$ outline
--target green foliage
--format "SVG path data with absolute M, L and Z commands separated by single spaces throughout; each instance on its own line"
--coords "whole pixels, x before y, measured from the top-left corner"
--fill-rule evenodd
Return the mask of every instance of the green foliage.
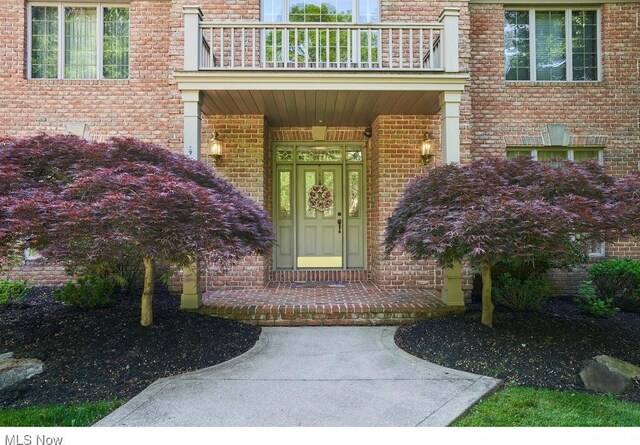
M 57 405 L 20 408 L 0 408 L 0 427 L 83 427 L 90 426 L 120 406 L 123 402 L 115 400 L 105 402 L 87 403 L 80 405 Z
M 581 283 L 579 290 L 580 296 L 575 301 L 583 313 L 594 317 L 603 318 L 609 318 L 615 316 L 620 310 L 615 304 L 613 298 L 599 298 L 596 292 L 596 289 L 591 281 L 586 281 Z
M 142 255 L 137 250 L 124 248 L 121 255 L 92 262 L 85 266 L 83 271 L 84 275 L 93 276 L 112 282 L 115 290 L 114 293 L 121 293 L 127 296 L 133 296 L 141 291 L 143 287 L 143 277 L 144 273 L 142 265 Z M 71 269 L 71 273 L 76 272 Z
M 599 300 L 612 300 L 617 307 L 624 311 L 636 312 L 640 312 L 640 261 L 629 259 L 608 259 L 595 264 L 589 269 L 588 274 L 595 287 L 595 294 Z
M 0 307 L 13 306 L 19 306 L 23 305 L 25 299 L 30 289 L 26 281 L 12 281 L 0 280 Z
M 529 310 L 538 311 L 542 311 L 550 297 L 551 293 L 551 289 L 548 281 L 546 277 L 540 275 L 523 279 L 517 278 L 508 273 L 499 276 L 496 280 L 493 287 L 493 295 L 495 302 L 516 311 L 525 311 Z
M 612 396 L 606 396 L 572 392 L 510 386 L 479 403 L 470 413 L 454 422 L 453 426 L 469 426 L 473 427 L 486 426 L 514 426 L 569 427 L 574 426 L 593 427 L 636 426 L 640 424 L 640 405 L 628 402 L 620 401 Z
M 104 308 L 110 306 L 116 291 L 116 287 L 112 281 L 94 276 L 88 275 L 79 278 L 76 282 L 69 283 L 54 292 L 54 296 L 60 301 L 71 306 L 84 309 L 89 309 Z

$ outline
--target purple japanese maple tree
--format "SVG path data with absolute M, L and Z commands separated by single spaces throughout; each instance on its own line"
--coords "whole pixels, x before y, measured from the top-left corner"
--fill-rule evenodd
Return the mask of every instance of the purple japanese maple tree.
M 27 246 L 37 248 L 45 257 L 72 265 L 116 257 L 134 247 L 143 257 L 145 274 L 141 308 L 141 324 L 147 326 L 153 323 L 152 306 L 155 264 L 161 262 L 185 266 L 197 260 L 226 264 L 253 253 L 266 255 L 274 241 L 271 225 L 265 212 L 260 206 L 224 180 L 205 165 L 168 151 L 156 145 L 129 138 L 115 138 L 106 143 L 88 142 L 72 136 L 41 136 L 25 139 L 4 139 L 0 143 L 0 254 Z
M 434 168 L 408 186 L 388 222 L 384 242 L 387 255 L 398 246 L 416 259 L 433 258 L 443 267 L 450 267 L 454 262 L 467 261 L 481 272 L 482 280 L 482 324 L 493 327 L 493 306 L 491 296 L 491 269 L 499 260 L 516 259 L 523 261 L 534 261 L 542 254 L 559 260 L 575 256 L 576 249 L 585 253 L 592 243 L 616 240 L 622 230 L 621 210 L 612 193 L 613 179 L 594 163 L 576 163 L 568 162 L 556 165 L 534 161 L 521 157 L 509 161 L 499 158 L 478 160 L 464 166 L 447 165 Z

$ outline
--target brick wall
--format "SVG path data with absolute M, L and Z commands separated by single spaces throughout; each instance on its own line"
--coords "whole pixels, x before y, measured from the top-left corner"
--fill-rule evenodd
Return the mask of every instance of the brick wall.
M 40 132 L 57 133 L 64 132 L 68 123 L 83 123 L 87 125 L 92 137 L 100 139 L 118 135 L 127 135 L 155 142 L 166 146 L 176 131 L 169 128 L 169 111 L 177 96 L 169 90 L 170 69 L 168 53 L 171 34 L 169 27 L 169 2 L 157 1 L 132 1 L 130 7 L 130 80 L 49 80 L 39 79 L 27 80 L 25 75 L 26 39 L 26 10 L 23 0 L 4 0 L 0 11 L 0 110 L 0 136 L 29 136 Z
M 568 132 L 577 140 L 595 136 L 605 141 L 604 160 L 607 172 L 620 176 L 638 169 L 640 162 L 640 79 L 639 72 L 640 48 L 637 44 L 640 39 L 640 4 L 603 4 L 602 9 L 602 54 L 603 82 L 505 82 L 504 49 L 504 10 L 502 5 L 476 4 L 470 6 L 471 28 L 471 83 L 469 90 L 472 105 L 471 124 L 472 130 L 470 155 L 472 159 L 490 156 L 504 156 L 507 144 L 528 137 L 539 139 L 544 126 L 553 123 L 564 124 Z M 552 271 L 550 275 L 555 294 L 575 294 L 580 280 L 584 278 L 584 271 L 580 269 L 572 272 Z M 626 241 L 607 246 L 607 256 L 640 257 L 640 251 L 636 243 Z
M 502 5 L 471 5 L 471 84 L 469 88 L 472 107 L 471 125 L 473 129 L 471 157 L 504 156 L 507 141 L 523 136 L 539 137 L 543 126 L 550 123 L 564 124 L 573 136 L 605 136 L 607 141 L 604 152 L 606 169 L 611 173 L 622 175 L 637 169 L 640 158 L 640 135 L 639 126 L 640 92 L 639 64 L 640 56 L 640 29 L 638 25 L 640 4 L 616 4 L 602 6 L 603 82 L 505 82 L 504 47 L 504 14 Z
M 22 262 L 13 266 L 12 268 L 0 271 L 0 280 L 24 280 L 35 286 L 58 286 L 66 283 L 72 279 L 65 272 L 64 267 L 46 262 L 45 260 L 31 260 Z
M 242 115 L 240 116 L 208 116 L 203 122 L 203 143 L 206 144 L 210 139 L 214 128 L 219 132 L 219 136 L 224 142 L 223 156 L 220 165 L 215 168 L 219 174 L 264 207 L 265 202 L 270 202 L 270 180 L 267 182 L 269 168 L 264 159 L 268 154 L 265 149 L 268 145 L 265 139 L 268 129 L 263 116 Z M 229 289 L 252 288 L 260 288 L 265 286 L 270 264 L 270 254 L 265 257 L 255 256 L 246 257 L 228 270 L 224 271 L 214 266 L 207 268 L 202 275 L 203 289 L 210 289 L 214 287 L 224 287 Z
M 401 196 L 406 184 L 422 173 L 425 168 L 421 163 L 419 146 L 425 131 L 432 131 L 437 145 L 439 140 L 439 116 L 379 116 L 374 123 L 368 162 L 368 219 L 368 249 L 369 265 L 372 278 L 380 287 L 387 288 L 418 287 L 433 288 L 442 286 L 442 274 L 433 261 L 413 261 L 406 255 L 394 250 L 389 259 L 385 259 L 382 245 L 386 223 Z M 436 149 L 436 162 L 440 162 L 440 154 Z
M 119 135 L 128 135 L 168 146 L 172 138 L 181 137 L 182 127 L 170 127 L 170 109 L 180 110 L 178 93 L 170 91 L 169 43 L 171 36 L 169 25 L 170 2 L 154 0 L 132 0 L 130 6 L 130 80 L 26 80 L 26 9 L 24 0 L 4 0 L 0 9 L 0 137 L 9 136 L 25 137 L 43 132 L 52 133 L 65 133 L 67 124 L 86 124 L 92 138 L 101 139 Z M 59 284 L 69 280 L 62 268 L 45 264 L 41 261 L 28 261 L 24 266 L 14 268 L 9 276 L 13 279 L 30 279 L 33 283 L 45 285 Z

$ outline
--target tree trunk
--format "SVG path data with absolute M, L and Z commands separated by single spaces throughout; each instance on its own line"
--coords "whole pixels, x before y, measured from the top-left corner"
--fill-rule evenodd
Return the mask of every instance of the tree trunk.
M 494 306 L 492 302 L 491 289 L 492 289 L 491 266 L 486 263 L 481 263 L 480 268 L 482 280 L 482 310 L 481 323 L 489 327 L 493 328 L 493 316 Z
M 141 302 L 141 326 L 150 326 L 153 322 L 153 313 L 152 306 L 154 290 L 154 284 L 155 266 L 153 258 L 143 257 L 144 269 L 144 287 Z

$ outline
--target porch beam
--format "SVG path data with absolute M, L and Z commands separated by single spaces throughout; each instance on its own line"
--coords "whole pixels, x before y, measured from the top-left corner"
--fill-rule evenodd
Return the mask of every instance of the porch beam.
M 468 73 L 434 74 L 406 74 L 335 72 L 318 73 L 300 72 L 293 73 L 263 70 L 258 72 L 242 71 L 208 72 L 204 71 L 196 72 L 176 71 L 174 76 L 178 82 L 178 89 L 183 90 L 253 90 L 287 91 L 291 90 L 312 91 L 432 91 L 443 91 L 462 92 L 470 77 Z
M 442 92 L 439 99 L 441 110 L 441 139 L 442 159 L 445 164 L 455 163 L 459 164 L 461 159 L 460 150 L 460 110 L 461 94 L 458 92 Z M 442 296 L 443 302 L 449 306 L 464 306 L 464 295 L 462 287 L 462 267 L 460 263 L 455 263 L 452 267 L 444 269 Z
M 201 146 L 201 123 L 202 103 L 203 95 L 201 91 L 195 90 L 182 91 L 182 96 L 184 107 L 184 115 L 183 144 L 184 155 L 195 160 L 200 160 Z M 183 268 L 182 279 L 181 309 L 196 309 L 202 306 L 202 294 L 199 285 L 199 270 L 197 261 Z

